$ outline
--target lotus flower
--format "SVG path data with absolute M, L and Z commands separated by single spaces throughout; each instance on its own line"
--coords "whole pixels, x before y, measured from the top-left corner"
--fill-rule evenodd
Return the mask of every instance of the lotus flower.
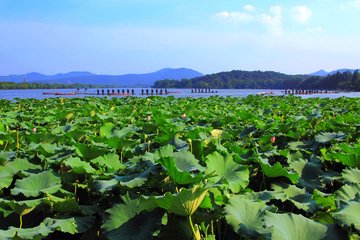
M 36 133 L 37 129 L 37 128 L 34 127 L 32 130 L 33 133 Z
M 151 120 L 151 116 L 149 114 L 147 117 L 147 121 L 150 121 Z
M 187 117 L 186 114 L 187 113 L 183 113 L 181 116 L 181 118 L 185 119 Z
M 275 143 L 276 139 L 276 137 L 274 135 L 273 137 L 271 137 L 270 141 L 272 142 L 270 143 Z
M 213 138 L 220 138 L 221 134 L 222 136 L 223 131 L 218 129 L 214 129 L 211 131 L 211 136 L 212 134 Z

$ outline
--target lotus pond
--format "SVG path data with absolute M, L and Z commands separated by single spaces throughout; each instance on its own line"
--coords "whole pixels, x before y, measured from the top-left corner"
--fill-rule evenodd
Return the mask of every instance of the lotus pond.
M 227 239 L 359 239 L 360 229 L 360 98 L 319 99 L 315 98 L 249 96 L 245 98 L 215 97 L 194 99 L 169 97 L 123 98 L 44 99 L 0 100 L 0 239 Z

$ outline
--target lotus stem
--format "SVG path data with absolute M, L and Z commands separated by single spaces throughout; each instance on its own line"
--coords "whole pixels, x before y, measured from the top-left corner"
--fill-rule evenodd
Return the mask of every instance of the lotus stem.
M 123 161 L 123 155 L 124 147 L 121 148 L 120 157 L 120 163 L 124 162 Z
M 189 223 L 195 239 L 197 240 L 201 240 L 201 237 L 200 239 L 196 233 L 192 220 L 191 215 L 189 215 L 188 219 L 189 217 Z
M 148 142 L 148 152 L 150 152 L 151 141 L 149 139 Z
M 193 153 L 192 140 L 193 139 L 188 139 L 189 144 L 190 148 L 190 152 Z
M 8 141 L 5 141 L 5 144 L 3 152 L 4 150 L 5 152 L 8 144 Z
M 19 228 L 22 229 L 23 223 L 23 217 L 22 219 L 23 215 L 21 213 L 19 217 L 20 223 L 20 224 Z
M 75 199 L 77 195 L 78 181 L 77 179 L 74 185 L 74 189 Z M 77 199 L 78 201 L 78 198 Z
M 20 147 L 19 140 L 19 131 L 17 128 L 16 133 L 16 141 L 17 141 L 16 145 L 17 151 L 18 151 Z

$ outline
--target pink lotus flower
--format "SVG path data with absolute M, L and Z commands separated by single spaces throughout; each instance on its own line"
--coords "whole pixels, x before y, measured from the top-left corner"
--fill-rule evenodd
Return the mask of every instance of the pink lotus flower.
M 32 131 L 34 134 L 37 130 L 38 129 L 34 127 L 32 130 Z
M 186 114 L 187 113 L 183 113 L 181 116 L 181 118 L 185 119 L 187 117 Z
M 275 143 L 276 139 L 276 137 L 274 135 L 273 137 L 271 137 L 270 141 L 272 142 L 270 143 Z
M 151 116 L 149 114 L 147 117 L 147 121 L 150 121 L 151 120 Z

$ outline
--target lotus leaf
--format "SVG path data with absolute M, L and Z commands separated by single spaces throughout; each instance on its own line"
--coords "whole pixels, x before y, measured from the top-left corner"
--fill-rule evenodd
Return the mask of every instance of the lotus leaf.
M 161 158 L 158 162 L 163 165 L 166 169 L 169 175 L 176 183 L 183 184 L 187 184 L 191 183 L 198 182 L 202 179 L 202 174 L 197 173 L 204 171 L 204 169 L 195 158 L 194 155 L 187 151 L 182 151 L 180 152 L 172 153 L 173 157 Z
M 232 157 L 230 154 L 226 154 L 224 158 L 219 152 L 215 152 L 207 156 L 206 164 L 207 164 L 206 174 L 215 174 L 216 176 L 208 179 L 214 183 L 224 179 L 228 182 L 230 190 L 235 193 L 239 192 L 241 189 L 246 188 L 249 183 L 249 171 L 247 167 L 234 162 Z
M 200 205 L 206 195 L 208 189 L 199 187 L 195 187 L 191 189 L 182 188 L 179 192 L 175 194 L 167 193 L 162 196 L 156 196 L 148 198 L 152 200 L 160 207 L 166 210 L 181 216 L 191 216 L 197 209 Z
M 115 205 L 111 208 L 106 211 L 109 215 L 109 217 L 102 226 L 106 231 L 111 231 L 116 229 L 120 227 L 134 217 L 144 211 L 152 211 L 156 206 L 151 200 L 144 198 L 131 199 L 129 195 L 124 195 L 122 199 L 124 203 Z
M 72 169 L 75 173 L 80 174 L 86 173 L 89 174 L 95 173 L 97 171 L 87 162 L 79 160 L 81 159 L 77 157 L 74 158 L 72 157 L 67 159 L 64 162 L 64 164 Z
M 347 135 L 342 132 L 335 133 L 333 132 L 324 132 L 315 136 L 315 141 L 319 143 L 324 143 L 322 144 L 328 143 L 335 140 L 338 141 L 344 140 L 346 136 Z
M 279 240 L 288 240 L 297 239 L 301 240 L 314 239 L 322 239 L 326 237 L 327 228 L 326 226 L 304 217 L 302 215 L 290 214 L 279 214 L 268 212 L 265 214 L 264 221 L 266 226 L 272 229 L 271 238 Z
M 162 218 L 164 214 L 161 210 L 156 210 L 151 212 L 144 212 L 137 215 L 127 221 L 118 228 L 110 231 L 106 234 L 109 240 L 113 240 L 112 239 L 116 240 L 120 239 L 139 240 L 143 240 L 152 239 L 154 232 L 160 230 L 161 222 Z
M 112 137 L 113 133 L 113 132 L 115 129 L 115 125 L 112 123 L 105 123 L 100 129 L 100 136 L 108 138 Z
M 243 235 L 254 238 L 258 237 L 266 232 L 261 221 L 266 210 L 270 208 L 262 201 L 256 201 L 245 199 L 240 196 L 234 196 L 229 199 L 229 203 L 225 207 L 225 216 L 228 223 L 233 227 L 235 231 L 241 235 Z
M 360 228 L 360 217 L 359 219 L 360 213 L 360 203 L 357 201 L 350 201 L 347 205 L 347 206 L 342 209 L 342 210 L 338 212 L 333 214 L 333 216 L 340 224 L 345 225 L 349 227 L 353 225 L 359 232 Z
M 50 194 L 59 191 L 61 187 L 61 181 L 60 177 L 56 176 L 52 171 L 45 171 L 37 174 L 33 174 L 28 177 L 16 181 L 15 186 L 10 192 L 14 195 L 19 195 L 20 193 L 27 197 L 36 197 L 42 195 L 40 194 L 48 193 Z
M 350 169 L 345 169 L 342 173 L 342 178 L 344 179 L 345 183 L 354 184 L 360 184 L 360 170 L 357 168 L 354 168 Z
M 266 159 L 261 159 L 260 163 L 261 167 L 262 170 L 265 175 L 266 176 L 271 178 L 280 177 L 285 177 L 289 179 L 292 183 L 297 183 L 299 179 L 299 175 L 295 172 L 293 173 L 289 171 L 285 168 L 278 162 L 277 162 L 272 166 L 270 165 Z

